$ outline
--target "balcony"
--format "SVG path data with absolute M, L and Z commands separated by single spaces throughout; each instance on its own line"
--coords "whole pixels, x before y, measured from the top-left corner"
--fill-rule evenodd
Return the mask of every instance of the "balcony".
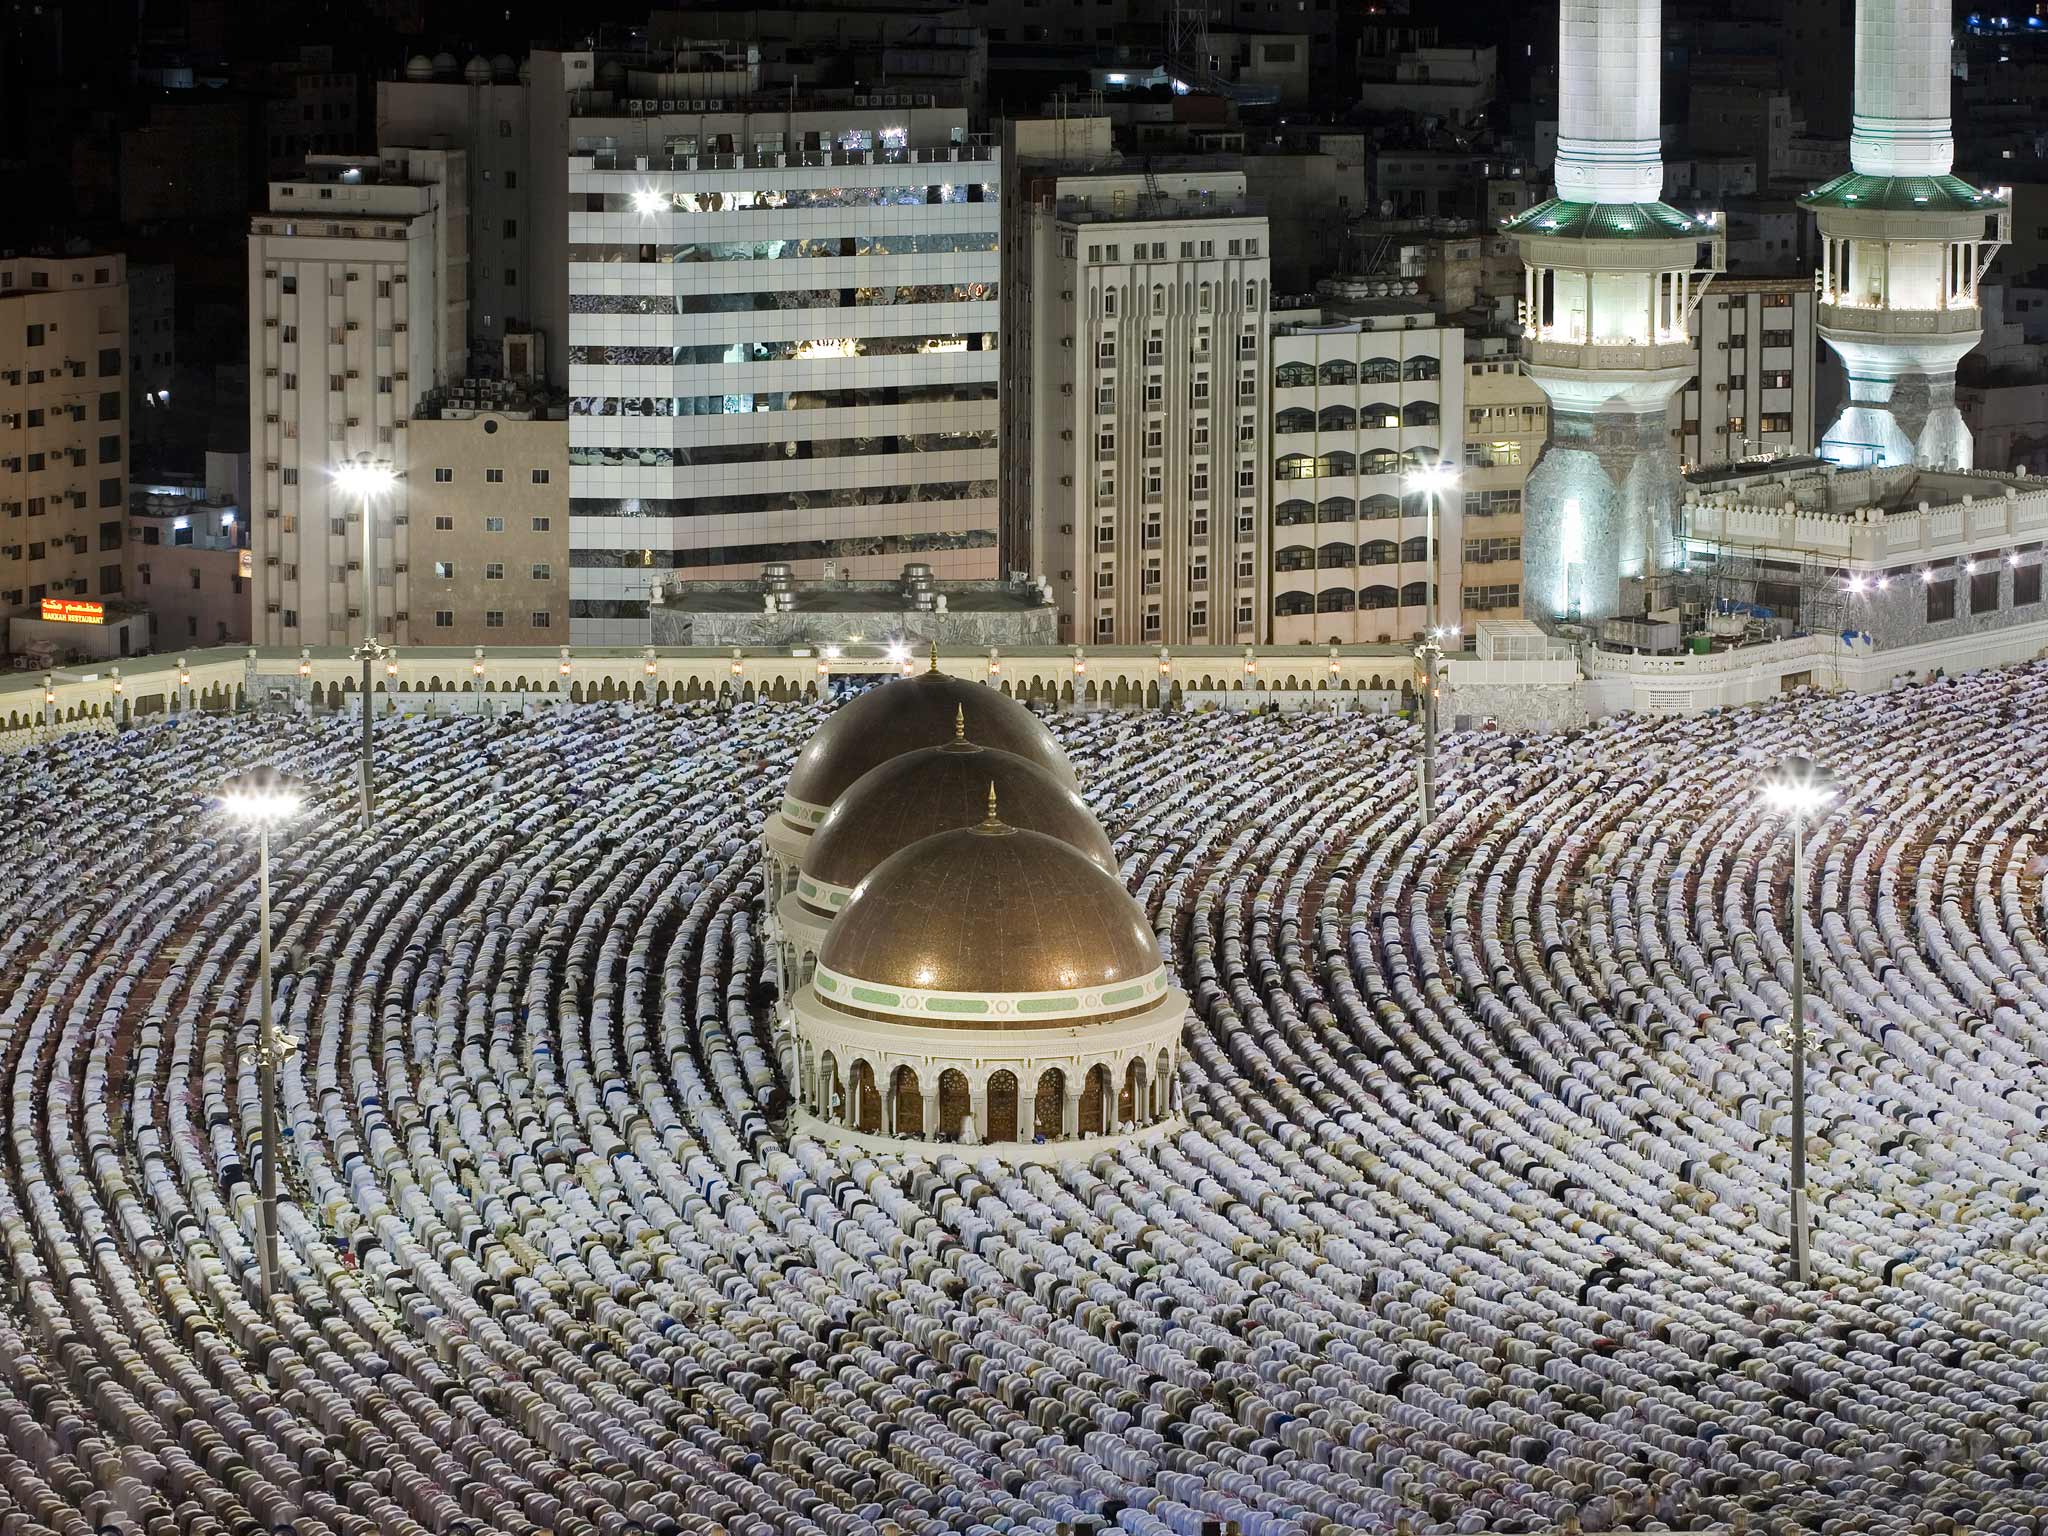
M 1818 305 L 1817 320 L 1820 329 L 1875 337 L 1898 336 L 1963 336 L 1982 331 L 1982 311 L 1974 304 L 1938 309 L 1889 308 L 1878 304 L 1825 299 Z
M 1695 365 L 1695 348 L 1690 340 L 1655 343 L 1554 340 L 1531 338 L 1524 340 L 1524 361 L 1531 366 L 1594 371 L 1651 371 L 1682 368 L 1690 371 Z

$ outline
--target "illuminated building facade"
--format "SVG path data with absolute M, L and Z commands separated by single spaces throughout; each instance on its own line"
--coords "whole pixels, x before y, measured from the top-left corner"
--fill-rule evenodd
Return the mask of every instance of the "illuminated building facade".
M 640 120 L 630 136 L 579 119 L 568 171 L 571 634 L 576 643 L 647 643 L 649 594 L 657 582 L 750 578 L 767 562 L 789 563 L 798 576 L 890 577 L 917 560 L 947 579 L 997 576 L 999 156 L 967 135 L 965 111 L 876 95 L 813 110 L 677 112 Z
M 1933 0 L 1865 0 L 1857 8 L 1851 170 L 1801 199 L 1816 215 L 1822 242 L 1819 322 L 1821 338 L 1842 358 L 1850 397 L 1822 440 L 1821 456 L 1842 465 L 1971 468 L 1972 441 L 1955 401 L 1955 367 L 1983 336 L 1978 283 L 2000 245 L 2010 240 L 2010 201 L 1952 176 L 1954 149 L 1950 116 L 1950 8 Z
M 1235 162 L 1194 156 L 1127 166 L 1111 150 L 1107 119 L 1011 124 L 1012 169 L 1019 205 L 1007 259 L 1004 426 L 1005 565 L 1051 581 L 1063 639 L 1083 644 L 1220 644 L 1265 640 L 1270 597 L 1271 241 L 1263 206 L 1247 196 L 1245 171 Z
M 1563 0 L 1561 24 L 1560 111 L 1555 197 L 1510 220 L 1524 257 L 1523 348 L 1529 375 L 1551 400 L 1550 436 L 1524 488 L 1523 611 L 1543 621 L 1591 622 L 1656 604 L 1655 582 L 1679 566 L 1680 468 L 1669 426 L 1669 404 L 1695 370 L 1689 323 L 1706 285 L 1724 266 L 1725 235 L 1719 215 L 1689 215 L 1660 202 L 1663 180 L 1659 125 L 1660 14 L 1657 0 Z

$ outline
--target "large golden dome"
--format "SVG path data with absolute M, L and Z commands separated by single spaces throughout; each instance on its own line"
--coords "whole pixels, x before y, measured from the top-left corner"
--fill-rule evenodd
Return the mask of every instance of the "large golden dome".
M 994 822 L 931 836 L 889 857 L 857 886 L 852 900 L 833 922 L 819 954 L 819 968 L 858 983 L 927 993 L 1006 994 L 1088 993 L 1099 1005 L 1085 1010 L 1098 1016 L 1137 1002 L 1139 989 L 1130 985 L 1161 972 L 1163 960 L 1143 912 L 1118 880 L 1068 841 Z M 1010 1018 L 1013 1025 L 1072 1024 L 1072 1015 Z
M 866 772 L 904 752 L 953 740 L 956 719 L 964 709 L 967 736 L 982 747 L 1013 753 L 1041 767 L 1070 788 L 1078 785 L 1073 770 L 1049 731 L 1028 709 L 989 686 L 928 672 L 880 685 L 839 709 L 812 736 L 794 764 L 786 789 L 786 799 L 821 808 L 829 806 Z
M 1079 794 L 1036 764 L 1007 751 L 988 749 L 969 738 L 901 754 L 870 770 L 840 794 L 803 856 L 802 877 L 811 884 L 843 891 L 858 884 L 888 858 L 926 837 L 979 824 L 984 818 L 991 785 L 998 795 L 1003 821 L 1020 830 L 1043 833 L 1075 847 L 1106 873 L 1115 875 L 1117 866 L 1111 843 Z

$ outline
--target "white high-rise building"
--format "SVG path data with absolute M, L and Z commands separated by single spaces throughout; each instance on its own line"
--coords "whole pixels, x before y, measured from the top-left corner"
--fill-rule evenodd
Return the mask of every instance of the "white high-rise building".
M 876 95 L 809 107 L 617 117 L 617 104 L 576 110 L 568 169 L 567 242 L 572 634 L 577 643 L 646 643 L 650 592 L 656 581 L 752 577 L 765 562 L 789 562 L 799 575 L 891 576 L 918 560 L 946 579 L 997 575 L 998 285 L 1001 197 L 999 156 L 969 139 L 964 111 Z
M 1063 639 L 1082 644 L 1210 644 L 1264 641 L 1269 627 L 1270 393 L 1270 241 L 1265 213 L 1246 198 L 1243 171 L 1210 163 L 1124 167 L 1113 162 L 1105 119 L 1013 125 L 1013 219 L 1005 242 L 1004 565 L 1051 580 Z
M 1523 349 L 1529 376 L 1551 398 L 1550 437 L 1526 485 L 1523 559 L 1524 612 L 1544 620 L 1595 621 L 1656 601 L 1646 587 L 1682 564 L 1679 529 L 1682 484 L 1668 417 L 1668 405 L 1694 371 L 1691 315 L 1707 283 L 1724 265 L 1725 238 L 1718 215 L 1691 216 L 1660 202 L 1663 176 L 1659 131 L 1661 0 L 1563 0 L 1556 196 L 1510 221 L 1525 258 Z
M 1810 276 L 1722 278 L 1696 310 L 1693 341 L 1697 354 L 1693 376 L 1671 404 L 1668 416 L 1681 463 L 1686 469 L 1735 462 L 1761 454 L 1811 454 L 1816 443 L 1815 402 L 1819 350 L 1815 325 L 1815 296 Z
M 259 645 L 346 645 L 359 639 L 364 587 L 360 509 L 332 480 L 338 462 L 366 457 L 406 469 L 405 429 L 414 401 L 463 370 L 468 319 L 465 175 L 461 151 L 402 149 L 378 157 L 310 156 L 303 176 L 270 184 L 267 210 L 252 216 L 249 246 L 252 632 Z M 409 636 L 406 501 L 404 480 L 376 513 L 379 638 L 403 640 Z
M 1950 9 L 1945 0 L 1858 0 L 1850 170 L 1800 200 L 1816 213 L 1822 240 L 1819 333 L 1845 364 L 1850 397 L 1823 439 L 1821 455 L 1839 464 L 1971 468 L 1971 437 L 1955 402 L 1955 366 L 1982 338 L 1979 279 L 2012 230 L 2009 199 L 1971 186 L 1951 174 L 1954 155 L 1950 115 Z
M 1457 625 L 1463 606 L 1464 497 L 1452 486 L 1437 497 L 1432 550 L 1430 497 L 1408 486 L 1408 476 L 1444 461 L 1457 465 L 1464 456 L 1464 332 L 1440 324 L 1424 305 L 1411 299 L 1376 300 L 1364 297 L 1365 282 L 1338 279 L 1322 285 L 1333 309 L 1280 327 L 1272 343 L 1272 642 L 1367 643 L 1410 640 L 1426 628 L 1432 579 L 1441 623 Z

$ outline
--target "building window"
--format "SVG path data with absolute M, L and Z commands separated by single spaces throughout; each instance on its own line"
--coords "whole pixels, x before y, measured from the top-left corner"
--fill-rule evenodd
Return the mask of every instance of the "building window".
M 46 337 L 46 327 L 42 324 L 31 324 L 26 327 L 26 345 L 30 348 L 44 346 Z
M 98 375 L 102 378 L 117 376 L 121 372 L 122 362 L 122 354 L 119 348 L 103 348 L 98 351 Z
M 294 467 L 285 467 L 281 472 L 281 480 L 283 485 L 294 486 L 298 484 L 298 470 Z
M 538 629 L 548 628 L 551 624 L 551 615 L 549 611 L 533 611 L 530 616 L 530 627 Z
M 1995 612 L 2000 606 L 2001 565 L 1994 555 L 1988 561 L 1980 559 L 1979 566 L 1970 576 L 1970 610 L 1973 615 Z
M 1112 639 L 1114 632 L 1114 619 L 1112 614 L 1108 613 L 1097 614 L 1096 623 L 1096 638 L 1099 643 L 1105 643 Z
M 485 579 L 495 581 L 504 579 L 504 566 L 502 562 L 487 562 L 485 568 Z
M 435 628 L 440 629 L 446 629 L 454 627 L 454 613 L 450 610 L 437 610 L 435 614 Z
M 122 524 L 118 521 L 104 521 L 99 524 L 98 535 L 98 549 L 103 552 L 120 548 L 122 544 Z
M 201 578 L 201 570 L 195 566 L 189 571 L 192 590 L 200 590 L 202 585 Z
M 99 484 L 99 508 L 121 508 L 124 499 L 122 481 L 119 477 L 102 478 Z
M 122 455 L 121 439 L 119 435 L 101 435 L 98 445 L 99 463 L 104 464 L 118 463 Z
M 437 467 L 434 472 L 435 483 L 445 484 L 453 482 L 453 472 L 451 468 Z
M 539 485 L 549 483 L 549 471 L 545 469 L 533 469 L 531 473 L 531 483 Z
M 451 561 L 435 561 L 432 571 L 437 579 L 452 579 L 455 574 L 455 564 Z
M 102 422 L 117 421 L 121 419 L 121 395 L 119 391 L 105 391 L 99 395 L 99 414 L 98 419 Z
M 453 532 L 454 521 L 451 515 L 440 514 L 434 517 L 434 527 L 436 531 L 445 532 Z
M 485 518 L 485 531 L 494 533 L 505 531 L 505 519 L 501 516 L 490 515 Z
M 504 628 L 505 618 L 503 610 L 487 610 L 485 616 L 486 628 L 499 629 Z
M 491 468 L 486 470 L 486 483 L 503 483 L 503 470 L 499 468 Z
M 532 517 L 531 522 L 532 532 L 546 532 L 550 530 L 551 518 L 547 515 L 537 515 Z
M 531 579 L 542 582 L 551 580 L 551 565 L 547 563 L 534 563 L 531 568 Z
M 1936 573 L 1935 578 L 1926 585 L 1926 621 L 1930 623 L 1951 621 L 1956 617 L 1957 600 L 1956 587 L 1952 574 Z

